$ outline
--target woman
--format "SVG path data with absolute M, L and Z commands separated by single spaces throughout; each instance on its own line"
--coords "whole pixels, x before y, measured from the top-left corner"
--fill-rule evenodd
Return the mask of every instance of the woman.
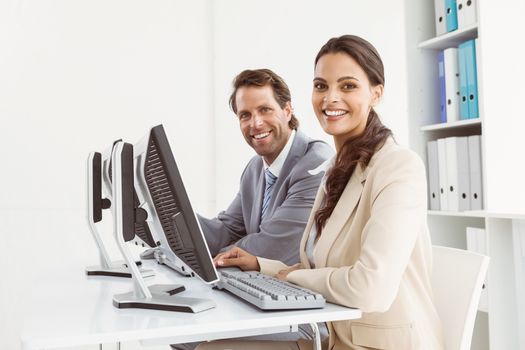
M 216 257 L 217 266 L 238 266 L 246 270 L 259 270 L 321 293 L 329 302 L 362 309 L 362 319 L 329 323 L 329 349 L 443 349 L 440 319 L 433 305 L 430 281 L 431 263 L 431 244 L 426 221 L 426 183 L 424 166 L 417 155 L 395 144 L 390 130 L 383 126 L 374 109 L 383 95 L 384 80 L 383 65 L 378 53 L 370 43 L 356 36 L 347 35 L 331 39 L 322 47 L 315 60 L 315 73 L 312 97 L 313 108 L 324 131 L 333 136 L 337 154 L 325 176 L 325 180 L 318 193 L 300 246 L 301 263 L 289 268 L 280 262 L 255 257 L 237 248 Z M 294 349 L 294 344 L 244 343 L 240 346 L 230 343 L 219 342 L 201 346 L 205 349 L 212 348 Z

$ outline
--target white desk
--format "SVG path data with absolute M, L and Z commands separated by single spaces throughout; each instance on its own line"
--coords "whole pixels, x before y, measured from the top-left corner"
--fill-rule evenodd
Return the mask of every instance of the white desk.
M 77 267 L 56 275 L 40 285 L 36 286 L 32 297 L 26 304 L 23 329 L 21 335 L 23 350 L 50 349 L 126 341 L 141 341 L 146 345 L 150 342 L 167 344 L 203 340 L 209 340 L 289 331 L 291 325 L 360 318 L 361 314 L 360 310 L 347 308 L 331 304 L 320 310 L 283 311 L 263 312 L 224 291 L 215 290 L 196 279 L 179 277 L 166 267 L 147 262 L 146 267 L 154 267 L 157 273 L 155 277 L 146 279 L 148 284 L 161 283 L 180 283 L 186 286 L 187 290 L 179 295 L 214 299 L 218 307 L 197 314 L 135 309 L 117 309 L 112 304 L 112 295 L 132 290 L 131 279 L 85 276 L 83 270 Z

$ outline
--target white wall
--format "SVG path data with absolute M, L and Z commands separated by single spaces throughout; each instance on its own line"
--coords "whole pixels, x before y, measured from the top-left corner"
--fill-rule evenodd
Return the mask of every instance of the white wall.
M 377 2 L 338 0 L 290 0 L 286 1 L 272 0 L 257 1 L 235 0 L 222 0 L 214 2 L 215 99 L 216 165 L 217 208 L 225 208 L 235 195 L 242 169 L 253 152 L 246 144 L 238 128 L 238 123 L 227 102 L 231 91 L 231 83 L 235 75 L 247 68 L 270 68 L 286 80 L 292 92 L 292 102 L 303 131 L 312 137 L 332 141 L 322 132 L 312 111 L 310 100 L 313 75 L 313 61 L 320 47 L 331 37 L 346 34 L 357 34 L 367 39 L 377 48 L 385 63 L 386 79 L 385 97 L 378 110 L 384 122 L 393 129 L 399 143 L 408 144 L 408 124 L 407 113 L 404 2 L 399 0 Z
M 405 7 L 403 1 L 365 2 L 356 0 L 288 1 L 207 0 L 191 1 L 174 0 L 140 1 L 114 0 L 0 0 L 0 158 L 3 162 L 0 178 L 0 264 L 3 268 L 3 279 L 0 285 L 0 349 L 17 349 L 25 295 L 42 292 L 32 287 L 62 264 L 75 264 L 80 267 L 98 262 L 96 249 L 85 223 L 85 162 L 89 151 L 101 150 L 117 137 L 135 143 L 152 125 L 164 124 L 194 207 L 201 213 L 212 215 L 229 204 L 237 189 L 242 168 L 253 153 L 240 134 L 235 117 L 228 106 L 232 78 L 243 69 L 269 67 L 284 77 L 290 86 L 296 113 L 305 133 L 332 142 L 323 134 L 311 110 L 310 101 L 314 58 L 318 50 L 330 37 L 349 33 L 361 35 L 371 41 L 382 55 L 386 69 L 386 93 L 379 112 L 400 143 L 408 144 L 405 41 Z M 101 225 L 104 232 L 111 232 L 111 223 Z
M 153 124 L 164 123 L 181 168 L 193 168 L 194 158 L 208 158 L 213 142 L 212 118 L 211 13 L 208 1 L 157 1 L 153 3 L 138 1 L 29 1 L 3 1 L 2 22 L 6 30 L 2 30 L 0 64 L 0 115 L 2 122 L 1 159 L 9 165 L 9 170 L 2 173 L 0 208 L 83 208 L 85 160 L 89 151 L 102 149 L 117 137 L 135 143 Z M 213 189 L 209 176 L 188 177 L 187 185 L 197 203 L 205 203 Z M 207 174 L 214 168 L 208 161 L 201 164 L 202 174 Z
M 213 93 L 211 5 L 209 0 L 187 1 L 158 0 L 153 1 L 105 0 L 0 0 L 0 222 L 2 279 L 0 283 L 0 349 L 17 349 L 25 294 L 46 292 L 33 289 L 35 285 L 62 264 L 77 264 L 81 266 L 98 263 L 97 252 L 85 222 L 85 169 L 88 152 L 103 149 L 118 137 L 135 143 L 150 127 L 163 122 L 182 173 L 185 175 L 187 189 L 199 211 L 214 212 L 214 184 L 212 99 Z

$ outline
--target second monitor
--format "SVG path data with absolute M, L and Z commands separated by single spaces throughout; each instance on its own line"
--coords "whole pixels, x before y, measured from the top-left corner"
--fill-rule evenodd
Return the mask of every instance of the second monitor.
M 159 249 L 165 264 L 200 278 L 207 283 L 216 282 L 219 278 L 203 234 L 185 189 L 163 127 L 159 125 L 151 129 L 144 139 L 132 148 L 133 157 L 130 157 L 131 144 L 117 144 L 117 151 L 113 158 L 115 166 L 113 191 L 116 208 L 115 223 L 117 239 L 123 253 L 129 262 L 131 257 L 126 244 L 135 238 L 134 224 L 139 220 L 137 213 L 144 210 L 147 214 L 146 222 L 161 242 Z M 114 296 L 113 301 L 114 305 L 120 308 L 134 307 L 177 311 L 196 312 L 207 309 L 216 305 L 210 300 L 188 298 L 177 295 L 167 296 L 165 286 L 147 286 L 135 267 L 132 267 L 135 291 Z M 136 191 L 139 207 L 135 206 L 134 190 Z

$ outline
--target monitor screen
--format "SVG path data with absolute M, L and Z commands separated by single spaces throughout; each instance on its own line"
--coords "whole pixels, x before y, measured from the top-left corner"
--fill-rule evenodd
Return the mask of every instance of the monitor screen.
M 104 150 L 102 154 L 102 174 L 103 186 L 106 197 L 110 200 L 112 200 L 112 170 L 111 159 L 115 144 L 122 140 L 117 140 Z
M 94 223 L 100 222 L 102 219 L 102 212 L 105 207 L 105 202 L 102 193 L 102 155 L 98 152 L 93 152 L 89 155 L 88 162 L 88 178 L 87 176 L 88 184 L 88 220 Z
M 217 272 L 200 226 L 189 199 L 165 132 L 162 124 L 152 128 L 147 136 L 134 146 L 135 187 L 141 207 L 147 211 L 148 215 L 147 222 L 161 242 L 160 246 L 166 254 L 165 259 L 179 259 L 185 268 L 206 282 L 211 283 L 218 280 Z

